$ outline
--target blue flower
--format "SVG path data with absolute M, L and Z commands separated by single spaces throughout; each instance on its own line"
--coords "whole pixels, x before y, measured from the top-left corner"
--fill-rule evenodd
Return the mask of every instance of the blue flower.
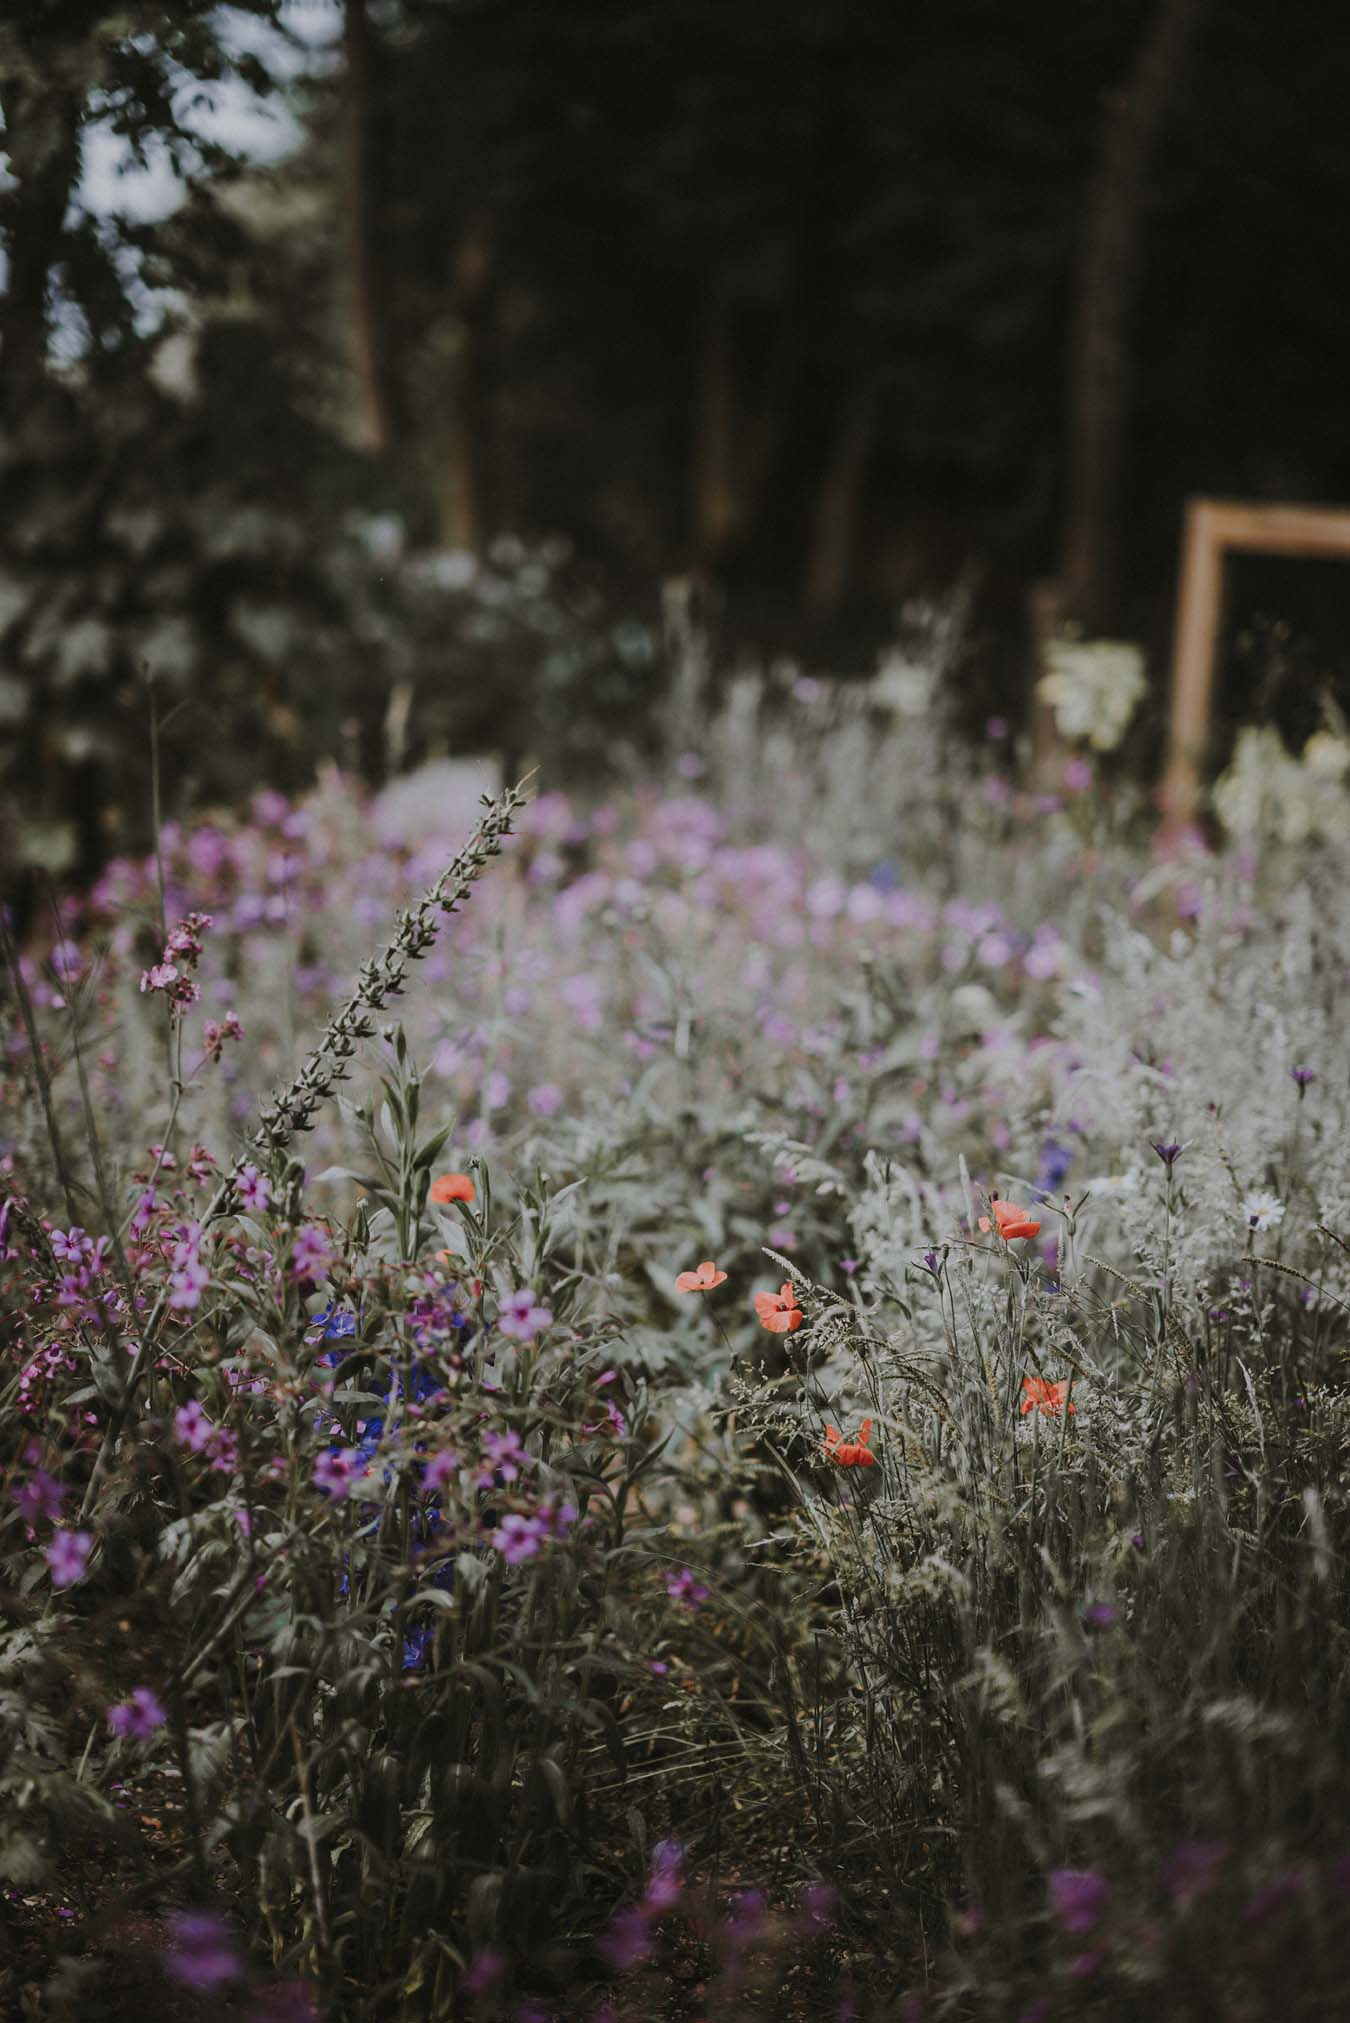
M 1074 1151 L 1051 1137 L 1045 1141 L 1041 1153 L 1041 1167 L 1037 1185 L 1039 1191 L 1046 1195 L 1055 1195 L 1060 1191 L 1074 1160 Z

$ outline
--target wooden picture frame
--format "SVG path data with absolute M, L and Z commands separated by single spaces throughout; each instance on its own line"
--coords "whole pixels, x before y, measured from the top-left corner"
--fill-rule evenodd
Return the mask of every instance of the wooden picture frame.
M 1165 835 L 1177 836 L 1194 821 L 1200 802 L 1202 770 L 1209 745 L 1216 659 L 1222 613 L 1225 558 L 1230 551 L 1311 559 L 1350 559 L 1350 508 L 1274 505 L 1195 498 L 1187 502 L 1175 631 L 1166 764 L 1160 793 Z

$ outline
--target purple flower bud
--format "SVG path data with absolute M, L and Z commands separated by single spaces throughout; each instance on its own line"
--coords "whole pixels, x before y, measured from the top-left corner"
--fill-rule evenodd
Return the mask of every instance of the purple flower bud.
M 1064 1931 L 1077 1935 L 1091 1931 L 1100 1921 L 1110 1896 L 1110 1884 L 1096 1870 L 1063 1868 L 1052 1871 L 1048 1877 L 1051 1914 Z
M 170 1913 L 167 1921 L 172 1937 L 164 1958 L 165 1969 L 173 1977 L 194 1990 L 206 1992 L 234 1979 L 241 1973 L 241 1963 L 225 1919 L 211 1912 Z

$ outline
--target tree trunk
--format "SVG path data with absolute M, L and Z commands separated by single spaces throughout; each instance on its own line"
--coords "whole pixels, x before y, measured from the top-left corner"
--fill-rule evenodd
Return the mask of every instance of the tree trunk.
M 1106 110 L 1076 276 L 1069 371 L 1067 503 L 1060 569 L 1064 613 L 1092 635 L 1109 631 L 1117 621 L 1122 470 L 1130 400 L 1128 330 L 1138 271 L 1143 208 L 1156 141 L 1208 0 L 1160 0 L 1128 78 Z
M 700 353 L 692 487 L 693 552 L 696 567 L 712 568 L 740 530 L 741 514 L 735 476 L 734 416 L 735 400 L 731 313 L 726 287 L 716 281 L 710 288 L 705 305 Z
M 8 279 L 0 304 L 0 414 L 8 431 L 30 411 L 47 376 L 47 284 L 51 267 L 59 257 L 63 218 L 80 173 L 79 97 L 58 85 L 50 87 L 10 74 L 4 85 L 5 145 L 14 179 L 10 187 L 0 192 L 0 229 L 8 259 Z
M 442 513 L 442 540 L 447 547 L 478 555 L 484 543 L 483 463 L 481 441 L 483 422 L 483 369 L 491 267 L 489 222 L 479 215 L 468 223 L 455 255 L 453 288 L 455 319 L 449 374 Z
M 359 435 L 363 447 L 376 455 L 388 449 L 392 438 L 383 319 L 374 242 L 374 207 L 370 152 L 369 28 L 365 0 L 344 0 L 349 237 L 348 242 L 352 351 L 357 389 Z
M 808 616 L 819 619 L 827 616 L 837 608 L 847 590 L 865 471 L 875 432 L 877 403 L 872 387 L 861 383 L 852 390 L 843 409 L 819 493 L 807 563 L 805 597 Z

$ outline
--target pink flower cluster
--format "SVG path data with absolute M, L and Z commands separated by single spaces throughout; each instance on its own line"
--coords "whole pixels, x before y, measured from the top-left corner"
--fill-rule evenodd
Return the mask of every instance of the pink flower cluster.
M 658 1842 L 653 1850 L 651 1873 L 643 1896 L 638 1903 L 618 1912 L 597 1944 L 597 1950 L 604 1961 L 617 1972 L 626 1972 L 647 1957 L 651 1949 L 652 1929 L 657 1919 L 677 1904 L 683 1889 L 683 1849 L 677 1841 Z
M 169 1309 L 176 1314 L 183 1314 L 197 1309 L 211 1274 L 199 1255 L 203 1232 L 200 1223 L 187 1223 L 182 1225 L 172 1253 L 169 1283 Z
M 239 1448 L 237 1437 L 230 1428 L 215 1425 L 196 1398 L 177 1409 L 174 1416 L 175 1431 L 179 1442 L 192 1452 L 205 1454 L 215 1469 L 228 1474 L 238 1468 Z
M 490 1541 L 502 1555 L 507 1565 L 515 1566 L 536 1558 L 546 1542 L 564 1538 L 577 1519 L 576 1507 L 549 1496 L 531 1513 L 508 1513 L 490 1535 Z
M 201 986 L 192 974 L 202 954 L 202 936 L 214 923 L 211 915 L 191 912 L 182 918 L 167 937 L 160 962 L 142 972 L 139 986 L 142 993 L 166 994 L 174 1012 L 179 1014 L 201 996 Z
M 58 1263 L 65 1267 L 54 1294 L 54 1303 L 77 1325 L 95 1325 L 100 1318 L 100 1305 L 114 1306 L 117 1296 L 113 1289 L 100 1287 L 96 1282 L 102 1277 L 110 1240 L 105 1236 L 93 1241 L 79 1225 L 68 1230 L 53 1229 L 50 1234 L 52 1252 Z
M 222 1057 L 223 1047 L 227 1040 L 238 1041 L 244 1037 L 244 1029 L 237 1014 L 232 1010 L 227 1010 L 221 1020 L 207 1019 L 203 1022 L 202 1036 L 205 1058 L 218 1063 Z

